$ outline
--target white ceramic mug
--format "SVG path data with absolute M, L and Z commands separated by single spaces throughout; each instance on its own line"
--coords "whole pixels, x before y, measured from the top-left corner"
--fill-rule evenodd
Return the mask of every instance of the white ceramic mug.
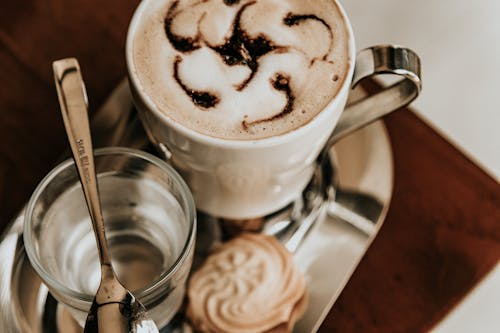
M 329 104 L 308 123 L 287 133 L 257 140 L 235 140 L 218 138 L 202 134 L 173 121 L 158 109 L 154 102 L 142 89 L 133 62 L 132 45 L 142 11 L 146 8 L 144 1 L 137 9 L 129 27 L 126 49 L 127 66 L 131 90 L 137 110 L 149 137 L 160 149 L 184 178 L 192 191 L 198 209 L 213 216 L 231 219 L 246 219 L 264 216 L 285 206 L 299 196 L 313 174 L 320 152 L 341 136 L 350 132 L 413 100 L 420 92 L 420 63 L 418 58 L 411 50 L 393 46 L 379 46 L 363 50 L 356 58 L 353 32 L 349 20 L 340 6 L 348 34 L 348 49 L 349 53 L 347 75 L 339 91 Z M 404 79 L 378 94 L 361 101 L 343 113 L 351 87 L 364 78 L 381 73 L 401 74 Z M 337 124 L 337 130 L 332 134 Z

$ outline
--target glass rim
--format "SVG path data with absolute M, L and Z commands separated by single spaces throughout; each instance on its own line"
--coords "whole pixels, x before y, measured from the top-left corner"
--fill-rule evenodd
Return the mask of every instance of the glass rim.
M 195 238 L 196 222 L 196 211 L 193 197 L 186 183 L 175 169 L 159 158 L 149 153 L 135 149 L 123 147 L 107 147 L 94 150 L 94 157 L 118 155 L 133 157 L 141 159 L 158 167 L 167 173 L 172 179 L 175 187 L 179 187 L 182 201 L 181 204 L 187 208 L 186 215 L 189 222 L 189 230 L 183 247 L 173 264 L 168 267 L 156 280 L 144 287 L 134 291 L 134 296 L 140 299 L 153 293 L 173 276 L 180 268 L 189 256 Z M 64 170 L 75 164 L 73 158 L 68 158 L 53 168 L 39 183 L 28 201 L 24 218 L 23 233 L 24 245 L 29 261 L 39 276 L 49 289 L 53 288 L 58 293 L 80 301 L 91 303 L 95 295 L 86 294 L 72 289 L 63 284 L 51 275 L 42 265 L 31 241 L 33 232 L 32 223 L 35 204 L 49 184 Z

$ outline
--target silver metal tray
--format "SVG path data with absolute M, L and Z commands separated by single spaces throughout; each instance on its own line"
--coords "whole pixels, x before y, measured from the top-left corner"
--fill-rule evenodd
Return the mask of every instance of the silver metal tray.
M 326 214 L 322 214 L 312 230 L 295 253 L 296 262 L 305 273 L 310 297 L 309 305 L 302 319 L 295 326 L 293 333 L 316 332 L 343 289 L 383 223 L 391 198 L 393 182 L 393 171 L 392 152 L 384 125 L 380 120 L 339 141 L 330 152 L 338 185 L 335 198 L 326 204 Z M 23 211 L 12 222 L 0 239 L 0 332 L 8 333 L 13 332 L 82 332 L 65 311 L 49 293 L 32 268 L 25 254 L 22 238 Z M 127 83 L 123 82 L 113 93 L 93 119 L 93 129 L 96 146 L 119 145 L 133 147 L 147 147 L 147 139 L 142 130 L 134 111 Z M 161 332 L 182 332 L 181 325 L 172 325 Z M 211 233 L 203 229 L 205 239 Z

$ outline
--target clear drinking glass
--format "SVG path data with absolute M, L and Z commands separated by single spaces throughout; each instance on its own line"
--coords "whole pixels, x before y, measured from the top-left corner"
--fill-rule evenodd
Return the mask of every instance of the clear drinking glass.
M 107 148 L 95 150 L 96 171 L 108 243 L 114 268 L 119 278 L 145 306 L 159 327 L 166 325 L 181 305 L 184 296 L 185 284 L 192 262 L 195 238 L 196 218 L 194 203 L 189 190 L 177 172 L 163 161 L 145 152 L 124 148 Z M 89 215 L 73 161 L 67 160 L 52 170 L 40 183 L 29 201 L 25 217 L 24 232 L 24 243 L 31 264 L 56 299 L 65 305 L 79 324 L 83 325 L 100 280 L 100 268 L 95 240 Z

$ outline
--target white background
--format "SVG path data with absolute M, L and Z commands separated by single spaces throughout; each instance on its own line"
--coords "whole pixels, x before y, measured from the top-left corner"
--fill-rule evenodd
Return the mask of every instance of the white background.
M 409 47 L 416 51 L 422 59 L 423 79 L 423 92 L 414 105 L 418 112 L 446 137 L 494 178 L 500 181 L 500 0 L 467 1 L 463 0 L 340 0 L 351 20 L 355 34 L 358 49 L 376 44 L 393 43 Z M 456 332 L 500 332 L 500 264 L 496 269 L 478 286 L 465 299 L 434 331 L 441 333 Z
M 380 43 L 395 43 L 409 47 L 416 51 L 422 59 L 423 79 L 423 92 L 414 105 L 419 112 L 467 154 L 498 180 L 500 180 L 500 0 L 467 1 L 463 0 L 340 0 L 352 22 L 358 49 Z

